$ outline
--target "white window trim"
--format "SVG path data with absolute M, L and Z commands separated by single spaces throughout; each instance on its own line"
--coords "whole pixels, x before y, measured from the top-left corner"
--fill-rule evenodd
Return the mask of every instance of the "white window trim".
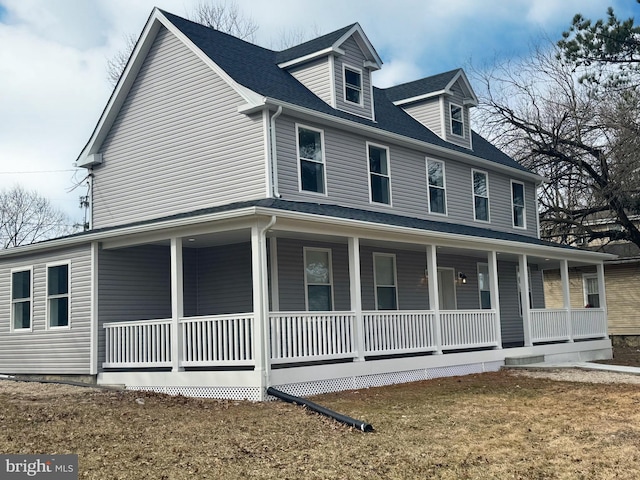
M 425 163 L 426 171 L 427 193 L 427 197 L 428 211 L 430 214 L 442 216 L 448 216 L 448 198 L 446 190 L 446 167 L 444 161 L 431 158 L 427 157 Z M 429 170 L 428 166 L 430 161 L 433 162 L 437 162 L 442 164 L 443 187 L 434 186 L 434 188 L 442 189 L 444 192 L 444 203 L 445 209 L 444 213 L 437 212 L 433 212 L 431 208 L 430 197 L 430 191 L 431 186 L 429 182 Z
M 397 267 L 397 262 L 396 255 L 387 253 L 373 252 L 373 265 L 374 285 L 375 307 L 376 311 L 380 310 L 379 309 L 378 300 L 378 287 L 381 286 L 385 287 L 389 287 L 393 286 L 395 289 L 395 297 L 396 311 L 399 310 L 398 290 Z M 379 285 L 377 280 L 376 269 L 376 257 L 389 257 L 393 258 L 393 265 L 394 285 Z
M 473 211 L 474 221 L 485 223 L 490 223 L 491 218 L 490 211 L 490 200 L 489 181 L 489 177 L 488 172 L 476 169 L 471 169 L 471 183 L 472 197 Z M 478 219 L 476 213 L 475 198 L 476 196 L 487 199 L 487 220 Z M 486 198 L 480 195 L 476 195 L 475 191 L 474 176 L 475 173 L 485 174 L 486 192 Z
M 48 263 L 45 266 L 46 275 L 45 290 L 46 330 L 67 330 L 71 329 L 71 260 L 67 260 Z M 64 295 L 56 295 L 50 296 L 48 291 L 49 279 L 49 268 L 66 265 L 67 265 L 67 293 Z M 51 326 L 50 321 L 50 317 L 49 300 L 56 298 L 63 298 L 68 297 L 68 322 L 66 326 Z
M 464 110 L 463 106 L 449 101 L 449 121 L 450 119 L 449 126 L 450 132 L 452 136 L 465 139 L 466 138 L 465 123 L 465 117 Z M 454 133 L 453 125 L 454 121 L 458 123 L 458 120 L 454 120 L 452 110 L 455 107 L 460 108 L 461 114 L 461 119 L 460 121 L 462 125 L 462 135 L 457 135 L 459 134 Z
M 600 285 L 599 285 L 597 273 L 584 273 L 582 276 L 582 283 L 583 297 L 585 308 L 588 303 L 589 305 L 588 299 L 587 284 L 586 279 L 595 279 L 598 287 L 598 294 L 599 302 L 602 306 L 601 293 L 599 289 Z M 601 307 L 596 307 L 599 308 Z
M 490 275 L 489 266 L 487 262 L 478 262 L 477 265 L 478 292 L 479 306 L 480 309 L 482 309 L 482 291 L 486 291 L 491 292 L 490 284 L 488 290 L 482 290 L 481 288 L 481 284 L 479 280 L 481 267 L 486 267 L 489 280 L 489 284 L 491 282 Z M 493 309 L 492 303 L 489 310 Z
M 527 225 L 527 220 L 526 197 L 526 191 L 524 182 L 514 180 L 510 180 L 510 196 L 511 210 L 512 224 L 513 228 L 521 229 L 526 231 Z M 515 225 L 514 208 L 513 184 L 518 184 L 522 185 L 523 193 L 523 226 L 519 226 Z
M 362 107 L 364 102 L 364 77 L 361 69 L 351 66 L 352 65 L 343 64 L 342 74 L 343 86 L 343 101 L 347 104 L 352 105 L 356 105 Z M 360 90 L 359 101 L 358 103 L 347 100 L 347 94 L 346 96 L 347 89 L 346 74 L 346 70 L 351 70 L 351 71 L 360 75 Z
M 521 297 L 521 291 L 520 272 L 519 265 L 516 265 L 516 279 L 518 296 L 519 316 L 522 317 L 523 315 Z M 529 291 L 527 296 L 529 303 L 529 309 L 533 309 L 533 295 L 532 290 L 531 271 L 531 267 L 527 265 L 528 285 Z
M 298 187 L 300 193 L 324 197 L 328 196 L 327 179 L 327 169 L 326 160 L 324 130 L 312 127 L 302 124 L 296 123 L 295 126 L 296 150 L 298 181 Z M 319 132 L 321 138 L 322 162 L 318 162 L 310 159 L 303 159 L 300 157 L 299 134 L 299 129 L 304 129 L 312 131 Z M 324 167 L 323 170 L 323 185 L 324 193 L 305 190 L 302 189 L 301 160 L 318 163 L 322 163 Z
M 308 285 L 327 285 L 325 284 L 309 284 L 307 280 L 306 270 L 307 262 L 307 252 L 311 251 L 318 252 L 324 252 L 328 253 L 329 279 L 329 283 L 331 291 L 331 306 L 334 312 L 335 311 L 334 290 L 332 259 L 332 250 L 329 248 L 303 247 L 303 267 L 304 279 L 305 301 L 305 311 L 309 312 L 309 306 Z
M 366 142 L 366 153 L 367 169 L 369 189 L 369 202 L 372 204 L 386 206 L 392 206 L 392 187 L 391 180 L 390 155 L 390 151 L 389 147 L 371 142 Z M 376 175 L 388 178 L 389 188 L 389 203 L 376 202 L 373 200 L 371 179 L 372 175 Z M 372 173 L 370 169 L 369 152 L 370 147 L 378 148 L 386 151 L 387 171 L 387 175 L 384 175 L 373 172 Z
M 34 320 L 33 316 L 34 290 L 34 277 L 33 273 L 34 269 L 32 265 L 27 267 L 18 267 L 10 269 L 10 300 L 9 304 L 10 312 L 9 319 L 10 317 L 10 332 L 24 333 L 25 332 L 33 332 L 33 324 Z M 15 323 L 14 320 L 14 307 L 13 290 L 13 273 L 28 271 L 30 272 L 30 294 L 29 298 L 30 306 L 30 319 L 29 328 L 20 328 L 18 329 L 14 328 Z M 27 299 L 21 299 L 21 301 L 25 301 Z

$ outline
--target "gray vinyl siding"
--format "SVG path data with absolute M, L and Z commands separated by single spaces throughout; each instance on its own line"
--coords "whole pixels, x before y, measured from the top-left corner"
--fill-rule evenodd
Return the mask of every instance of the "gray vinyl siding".
M 307 63 L 302 66 L 289 69 L 288 71 L 301 83 L 329 105 L 333 106 L 332 98 L 331 83 L 333 79 L 331 75 L 329 59 L 328 56 L 320 59 Z
M 453 95 L 445 97 L 445 106 L 444 110 L 445 122 L 445 139 L 450 142 L 467 148 L 471 148 L 470 139 L 470 129 L 469 108 L 464 105 L 463 100 L 464 98 L 463 93 L 458 84 L 457 83 L 451 88 Z M 463 108 L 463 116 L 464 138 L 453 134 L 451 130 L 451 114 L 450 105 L 453 103 Z
M 304 247 L 310 247 L 331 249 L 333 282 L 333 291 L 334 311 L 347 311 L 351 309 L 349 284 L 348 255 L 348 248 L 346 244 L 339 244 L 280 238 L 277 245 L 278 257 L 278 274 L 280 311 L 306 311 L 305 298 L 304 257 Z
M 103 164 L 94 168 L 93 205 L 93 227 L 98 228 L 159 217 L 241 200 L 262 198 L 266 195 L 264 133 L 261 114 L 246 116 L 237 112 L 237 107 L 245 103 L 239 95 L 181 42 L 163 27 L 159 32 L 123 105 L 102 146 Z
M 367 69 L 363 68 L 365 57 L 357 43 L 352 37 L 346 40 L 340 47 L 345 50 L 345 56 L 335 57 L 335 65 L 334 69 L 336 90 L 336 107 L 341 110 L 368 118 L 372 118 L 371 97 L 371 72 Z M 362 91 L 363 101 L 361 106 L 351 103 L 345 101 L 343 70 L 344 65 L 360 70 L 362 74 Z
M 516 263 L 498 261 L 498 273 L 500 312 L 501 318 L 501 332 L 503 344 L 524 344 L 523 322 L 519 310 L 518 288 L 517 286 Z
M 401 106 L 405 111 L 419 122 L 431 130 L 440 137 L 444 138 L 444 133 L 442 132 L 441 109 L 441 102 L 440 98 L 434 98 L 417 103 L 414 103 Z
M 0 263 L 0 290 L 2 297 L 0 312 L 0 374 L 90 374 L 91 322 L 91 248 L 89 244 L 79 246 L 44 253 L 3 259 Z M 70 261 L 70 284 L 69 329 L 47 329 L 47 301 L 46 286 L 47 264 Z M 32 287 L 33 316 L 31 332 L 10 332 L 11 311 L 11 268 L 33 268 Z
M 284 115 L 277 122 L 278 170 L 279 190 L 284 200 L 325 203 L 454 223 L 480 226 L 502 231 L 509 231 L 537 237 L 535 217 L 535 185 L 531 182 L 525 182 L 525 197 L 527 212 L 527 230 L 514 229 L 512 225 L 510 176 L 494 171 L 487 171 L 489 183 L 490 223 L 475 221 L 473 217 L 473 199 L 471 177 L 472 165 L 451 160 L 445 160 L 447 215 L 429 214 L 427 201 L 426 158 L 425 153 L 393 144 L 306 122 L 299 123 L 324 131 L 325 169 L 327 188 L 327 196 L 299 191 L 299 176 L 296 146 L 296 120 Z M 389 147 L 392 206 L 370 203 L 366 144 L 367 140 Z M 428 156 L 437 160 L 436 156 Z

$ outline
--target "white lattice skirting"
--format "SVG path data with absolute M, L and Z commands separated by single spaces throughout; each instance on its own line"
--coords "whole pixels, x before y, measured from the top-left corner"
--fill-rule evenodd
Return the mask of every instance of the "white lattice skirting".
M 462 365 L 412 370 L 408 371 L 348 377 L 279 385 L 274 385 L 275 388 L 292 395 L 304 397 L 347 390 L 353 390 L 426 380 L 444 377 L 465 375 L 478 373 L 498 371 L 504 363 L 503 361 L 494 361 Z M 172 395 L 180 395 L 189 397 L 260 401 L 260 387 L 208 387 L 156 386 L 126 386 L 127 390 L 150 391 Z

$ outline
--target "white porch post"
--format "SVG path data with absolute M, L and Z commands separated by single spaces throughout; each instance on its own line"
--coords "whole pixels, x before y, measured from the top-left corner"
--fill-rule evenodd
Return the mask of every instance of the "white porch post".
M 182 238 L 171 238 L 170 248 L 171 256 L 171 296 L 172 318 L 172 337 L 171 341 L 172 353 L 172 371 L 181 371 L 180 363 L 182 359 L 182 338 L 180 326 L 180 320 L 183 316 L 183 263 Z
M 430 309 L 434 312 L 434 338 L 436 345 L 436 354 L 442 354 L 442 347 L 441 324 L 440 317 L 439 294 L 437 262 L 436 246 L 432 245 L 426 245 L 427 272 Z
M 355 313 L 354 332 L 354 336 L 355 346 L 357 354 L 356 361 L 365 361 L 365 331 L 362 310 L 361 285 L 360 247 L 358 237 L 348 237 L 348 244 L 349 265 L 350 287 L 351 310 Z
M 563 301 L 563 308 L 565 312 L 567 325 L 567 331 L 569 335 L 569 342 L 573 342 L 572 321 L 571 319 L 572 315 L 571 311 L 570 290 L 569 280 L 568 263 L 566 259 L 560 260 L 560 275 L 562 287 Z
M 606 296 L 605 286 L 604 265 L 602 261 L 596 265 L 598 285 L 599 298 L 600 302 L 600 308 L 604 311 L 606 316 L 607 309 Z
M 280 311 L 279 302 L 279 285 L 278 262 L 277 237 L 272 237 L 269 241 L 270 265 L 270 269 L 269 276 L 270 274 L 271 298 L 271 305 L 272 311 Z
M 267 282 L 266 235 L 265 224 L 259 223 L 251 227 L 252 269 L 253 299 L 254 325 L 253 334 L 253 352 L 255 365 L 254 370 L 259 375 L 260 386 L 259 400 L 263 400 L 266 395 L 265 388 L 268 384 L 269 354 L 269 343 L 268 328 L 269 316 Z
M 497 349 L 502 349 L 501 332 L 501 319 L 500 314 L 499 291 L 497 259 L 497 255 L 495 251 L 490 251 L 487 256 L 489 273 L 490 291 L 491 307 L 495 312 L 495 336 L 498 344 Z
M 532 346 L 532 335 L 530 315 L 529 293 L 528 263 L 526 254 L 519 255 L 519 268 L 520 276 L 519 280 L 520 290 L 520 300 L 522 309 L 522 313 L 524 337 L 524 346 Z

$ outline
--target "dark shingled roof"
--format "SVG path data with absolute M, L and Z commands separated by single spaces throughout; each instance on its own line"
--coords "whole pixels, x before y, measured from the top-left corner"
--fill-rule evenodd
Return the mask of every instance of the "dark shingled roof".
M 352 28 L 357 24 L 355 23 L 330 33 L 308 41 L 276 53 L 276 63 L 282 63 L 312 54 L 330 47 Z
M 373 88 L 376 122 L 365 118 L 335 109 L 319 98 L 285 70 L 278 67 L 280 53 L 247 42 L 219 31 L 204 26 L 163 11 L 165 16 L 204 53 L 238 83 L 263 96 L 292 104 L 332 116 L 441 147 L 487 160 L 525 172 L 529 171 L 473 131 L 473 151 L 445 141 L 405 112 L 402 108 L 394 105 L 388 95 L 388 89 Z M 335 40 L 353 26 L 353 25 L 319 38 L 323 43 L 308 42 L 302 45 L 324 45 L 335 36 Z
M 393 102 L 414 97 L 444 90 L 449 83 L 461 69 L 456 69 L 421 79 L 398 85 L 385 89 L 388 99 Z

